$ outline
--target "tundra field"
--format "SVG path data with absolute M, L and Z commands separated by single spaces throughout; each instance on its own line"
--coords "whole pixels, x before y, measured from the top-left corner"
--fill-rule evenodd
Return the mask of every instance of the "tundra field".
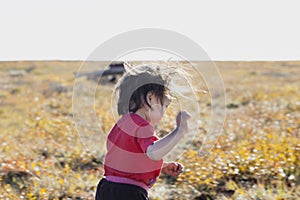
M 293 200 L 300 199 L 300 61 L 281 62 L 214 62 L 218 67 L 223 80 L 226 93 L 226 117 L 222 132 L 212 150 L 204 158 L 198 154 L 202 141 L 197 137 L 190 141 L 188 146 L 179 158 L 185 167 L 184 172 L 176 179 L 162 174 L 159 180 L 149 193 L 152 200 L 201 200 L 210 199 L 269 200 L 282 199 Z M 105 146 L 97 143 L 93 144 L 99 151 L 93 151 L 84 144 L 77 131 L 73 117 L 72 103 L 73 87 L 75 83 L 74 73 L 80 68 L 83 62 L 53 61 L 22 61 L 18 62 L 0 62 L 0 199 L 93 199 L 97 184 L 103 172 L 102 164 Z M 111 109 L 111 91 L 113 84 L 103 80 L 103 84 L 98 86 L 95 92 L 95 112 L 103 133 L 107 133 L 115 122 Z M 200 123 L 197 129 L 201 134 L 205 134 L 208 129 L 211 112 L 211 100 L 209 95 L 199 94 Z M 162 122 L 159 134 L 163 134 L 174 127 L 176 105 L 168 107 L 167 113 Z M 92 80 L 85 80 L 87 85 L 94 84 Z M 103 62 L 98 65 L 103 66 L 109 64 Z M 90 112 L 82 110 L 82 114 Z M 198 62 L 192 62 L 196 66 Z

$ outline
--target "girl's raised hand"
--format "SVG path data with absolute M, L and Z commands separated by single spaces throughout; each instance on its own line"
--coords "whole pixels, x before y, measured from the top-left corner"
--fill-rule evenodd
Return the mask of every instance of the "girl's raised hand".
M 191 117 L 189 113 L 185 111 L 180 111 L 177 116 L 176 119 L 177 127 L 180 131 L 184 133 L 188 131 L 188 122 L 187 122 L 190 117 Z

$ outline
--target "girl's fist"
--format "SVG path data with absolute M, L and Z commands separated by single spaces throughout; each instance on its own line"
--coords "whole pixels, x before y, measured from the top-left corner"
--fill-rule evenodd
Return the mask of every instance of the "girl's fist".
M 178 176 L 181 172 L 182 174 L 183 169 L 183 165 L 181 163 L 175 162 L 172 162 L 168 163 L 164 163 L 164 167 L 163 167 L 162 171 L 167 174 L 174 177 Z
M 188 130 L 188 122 L 187 122 L 190 117 L 191 117 L 189 113 L 185 111 L 180 111 L 177 116 L 176 119 L 177 127 L 180 131 L 185 132 L 189 131 Z

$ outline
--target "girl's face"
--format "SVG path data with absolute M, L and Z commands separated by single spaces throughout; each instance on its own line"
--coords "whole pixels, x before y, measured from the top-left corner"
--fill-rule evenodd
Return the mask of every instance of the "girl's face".
M 167 107 L 170 103 L 170 102 L 168 99 L 164 98 L 162 103 L 159 98 L 155 95 L 153 94 L 149 94 L 151 95 L 147 95 L 148 101 L 151 106 L 151 108 L 148 108 L 148 112 L 147 116 L 149 120 L 151 125 L 153 126 L 157 125 L 165 113 L 165 111 Z

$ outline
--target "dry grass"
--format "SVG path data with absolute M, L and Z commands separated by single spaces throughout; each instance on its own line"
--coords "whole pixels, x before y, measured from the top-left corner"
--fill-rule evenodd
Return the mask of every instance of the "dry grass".
M 225 84 L 227 105 L 227 115 L 223 133 L 215 147 L 207 157 L 199 157 L 199 150 L 202 141 L 193 140 L 189 149 L 179 158 L 185 166 L 185 172 L 175 180 L 164 175 L 149 193 L 152 199 L 276 199 L 300 199 L 300 141 L 299 137 L 300 131 L 300 62 L 216 62 Z M 0 199 L 93 199 L 96 185 L 103 171 L 101 163 L 103 155 L 96 155 L 84 147 L 75 128 L 72 113 L 72 88 L 74 84 L 74 78 L 73 74 L 80 66 L 81 62 L 8 62 L 0 63 Z M 105 85 L 97 89 L 95 107 L 97 116 L 103 130 L 107 132 L 115 121 L 111 114 L 110 95 L 111 86 Z M 210 115 L 209 98 L 205 97 L 199 101 L 202 123 L 199 128 L 199 134 L 205 132 L 208 126 Z M 173 119 L 174 114 L 171 108 L 162 126 L 165 130 L 171 129 L 174 124 Z M 25 75 L 15 76 L 9 76 L 10 69 L 25 70 Z

